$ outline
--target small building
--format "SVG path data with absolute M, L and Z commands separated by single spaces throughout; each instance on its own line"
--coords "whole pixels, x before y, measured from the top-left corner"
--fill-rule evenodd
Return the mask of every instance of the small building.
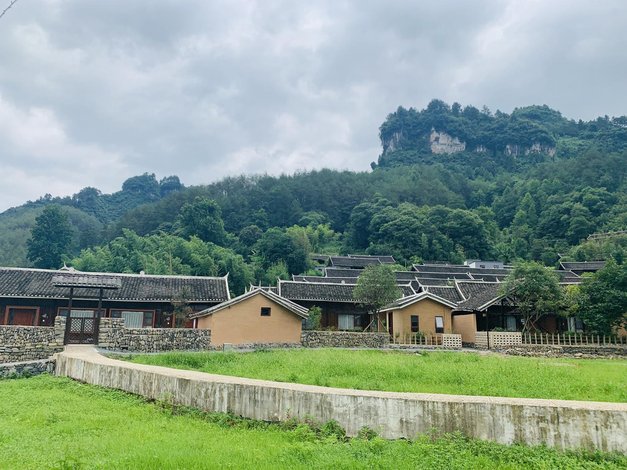
M 211 344 L 215 346 L 221 346 L 226 343 L 239 344 L 301 343 L 302 323 L 308 316 L 308 309 L 280 296 L 272 291 L 261 288 L 253 288 L 246 293 L 215 306 L 190 315 L 193 320 L 195 328 L 211 330 Z
M 430 292 L 426 291 L 417 294 L 399 299 L 385 307 L 379 313 L 379 324 L 385 324 L 392 338 L 399 338 L 403 340 L 411 335 L 421 334 L 425 336 L 436 336 L 440 334 L 454 332 L 451 311 L 456 307 L 455 303 Z

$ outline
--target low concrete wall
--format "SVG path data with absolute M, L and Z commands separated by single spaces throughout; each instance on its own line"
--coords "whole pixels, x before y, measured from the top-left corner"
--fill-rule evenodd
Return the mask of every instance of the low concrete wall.
M 358 348 L 380 348 L 387 347 L 389 343 L 389 337 L 388 333 L 372 333 L 333 331 L 304 330 L 301 335 L 301 342 L 304 347 L 316 348 L 321 347 Z
M 24 326 L 0 326 L 0 363 L 26 361 L 44 359 L 49 357 L 63 349 L 63 338 L 65 326 L 65 317 L 56 322 L 54 327 Z
M 209 374 L 122 362 L 98 355 L 92 347 L 70 347 L 57 356 L 56 374 L 100 386 L 118 389 L 153 399 L 169 397 L 179 404 L 213 412 L 224 412 L 265 421 L 279 421 L 294 417 L 301 419 L 312 417 L 322 422 L 335 420 L 353 437 L 364 426 L 374 429 L 386 438 L 412 438 L 431 431 L 450 432 L 459 431 L 469 437 L 509 444 L 545 445 L 562 449 L 584 449 L 627 453 L 627 404 L 548 400 L 364 391 L 282 383 Z
M 45 373 L 54 373 L 55 361 L 50 359 L 45 359 L 43 360 L 31 361 L 10 363 L 0 364 L 0 379 L 20 377 L 28 377 Z
M 214 349 L 211 345 L 211 331 L 200 329 L 168 328 L 124 328 L 124 319 L 112 318 L 102 318 L 100 322 L 98 341 L 99 347 L 111 350 L 141 352 L 159 352 L 179 350 L 186 351 L 197 351 Z
M 479 349 L 492 349 L 505 348 L 511 346 L 516 346 L 522 344 L 522 333 L 518 332 L 494 332 L 478 331 L 475 336 L 475 347 Z

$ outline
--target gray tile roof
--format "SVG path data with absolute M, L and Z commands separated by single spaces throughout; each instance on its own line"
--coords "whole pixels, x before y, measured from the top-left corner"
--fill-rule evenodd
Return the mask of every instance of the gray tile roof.
M 326 277 L 351 277 L 356 278 L 364 271 L 360 269 L 337 268 L 333 268 L 329 267 L 325 269 Z
M 383 264 L 394 264 L 397 262 L 396 261 L 393 256 L 387 255 L 360 255 L 350 254 L 347 256 L 352 258 L 373 259 L 377 259 Z
M 349 284 L 356 284 L 358 278 L 354 277 L 333 277 L 311 276 L 300 276 L 294 275 L 292 278 L 293 281 L 303 282 L 324 283 Z
M 450 272 L 442 273 L 430 273 L 416 272 L 416 279 L 420 281 L 422 279 L 428 278 L 429 279 L 464 279 L 469 280 L 473 278 L 467 273 L 448 273 Z
M 64 299 L 68 298 L 70 289 L 66 287 L 54 287 L 53 282 L 53 276 L 61 276 L 65 279 L 75 275 L 85 286 L 91 282 L 95 284 L 117 280 L 121 284 L 119 289 L 105 290 L 103 298 L 107 300 L 157 302 L 169 302 L 173 297 L 184 296 L 188 302 L 222 302 L 229 299 L 227 277 L 175 276 L 166 276 L 108 273 L 91 273 L 63 270 L 50 270 L 19 268 L 0 268 L 0 297 L 31 298 L 45 298 Z M 74 288 L 74 298 L 91 298 L 97 295 L 97 290 L 92 289 Z
M 565 262 L 560 262 L 560 269 L 569 271 L 578 272 L 593 272 L 597 271 L 601 269 L 605 266 L 606 262 L 604 261 L 575 262 Z
M 484 274 L 506 275 L 512 270 L 505 268 L 500 269 L 490 268 L 474 268 L 464 265 L 423 265 L 417 264 L 412 266 L 412 270 L 422 273 L 459 273 Z
M 447 287 L 437 287 L 433 286 L 425 288 L 425 291 L 432 293 L 440 297 L 450 301 L 457 304 L 458 303 L 464 301 L 464 299 L 459 292 L 455 286 Z
M 421 292 L 414 295 L 398 299 L 392 303 L 384 307 L 381 311 L 382 312 L 390 311 L 400 309 L 408 306 L 425 299 L 430 299 L 448 306 L 452 308 L 455 306 L 455 303 L 450 301 L 447 299 L 440 297 L 435 294 L 431 292 Z
M 331 266 L 335 267 L 348 268 L 365 268 L 366 266 L 383 264 L 378 258 L 366 257 L 356 258 L 358 257 L 338 256 L 330 256 L 330 262 Z
M 436 286 L 454 286 L 454 281 L 449 279 L 442 279 L 424 278 L 420 278 L 417 282 L 421 287 Z
M 309 301 L 346 302 L 354 303 L 353 294 L 354 285 L 344 284 L 295 282 L 293 281 L 279 281 L 279 295 L 287 299 L 294 301 L 302 300 Z
M 457 287 L 458 289 L 466 300 L 460 302 L 455 310 L 462 311 L 473 311 L 485 308 L 484 306 L 489 303 L 497 300 L 503 295 L 499 292 L 503 284 L 501 283 L 496 283 L 457 281 Z

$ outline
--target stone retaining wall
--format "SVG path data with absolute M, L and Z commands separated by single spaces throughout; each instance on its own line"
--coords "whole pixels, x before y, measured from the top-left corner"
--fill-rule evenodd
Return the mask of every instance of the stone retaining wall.
M 15 362 L 45 359 L 62 350 L 63 348 L 63 339 L 65 327 L 65 318 L 60 318 L 53 327 L 25 326 L 0 326 L 0 363 Z
M 431 432 L 460 432 L 468 437 L 508 444 L 546 445 L 560 449 L 582 449 L 627 453 L 627 404 L 572 401 L 386 392 L 342 389 L 231 377 L 117 361 L 98 354 L 91 347 L 69 347 L 57 356 L 56 374 L 99 386 L 118 389 L 156 400 L 169 397 L 174 403 L 212 412 L 232 413 L 239 416 L 266 421 L 312 418 L 320 422 L 335 420 L 344 428 L 349 436 L 354 436 L 364 427 L 369 427 L 386 438 L 414 438 L 418 435 Z
M 55 368 L 55 360 L 51 359 L 23 362 L 8 363 L 0 364 L 0 379 L 23 377 L 28 377 L 45 373 L 53 373 Z
M 523 344 L 515 347 L 499 348 L 498 351 L 510 355 L 537 357 L 563 357 L 586 358 L 611 357 L 617 357 L 624 358 L 627 354 L 627 347 L 623 346 L 591 346 L 573 345 L 569 346 L 559 345 L 527 345 Z
M 110 318 L 102 318 L 100 324 L 98 346 L 106 349 L 122 351 L 145 352 L 158 352 L 179 350 L 184 351 L 197 351 L 214 349 L 211 345 L 211 331 L 202 329 L 170 328 L 124 328 L 124 319 Z
M 355 332 L 333 331 L 310 331 L 304 330 L 301 335 L 301 342 L 304 347 L 314 348 L 323 347 L 356 348 L 383 348 L 389 346 L 389 337 L 388 333 L 369 333 Z

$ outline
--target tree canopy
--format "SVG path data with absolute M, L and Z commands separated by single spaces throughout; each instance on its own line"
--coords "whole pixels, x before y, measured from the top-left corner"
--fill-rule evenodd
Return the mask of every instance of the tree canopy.
M 366 267 L 364 271 L 359 277 L 356 285 L 353 291 L 353 298 L 360 304 L 367 308 L 371 314 L 377 314 L 383 306 L 387 305 L 401 297 L 402 293 L 397 284 L 393 267 L 381 264 Z
M 28 251 L 27 255 L 29 260 L 38 268 L 58 269 L 62 266 L 63 258 L 67 254 L 72 240 L 72 229 L 66 214 L 58 205 L 51 205 L 44 208 L 43 212 L 35 220 L 35 225 L 32 230 L 30 239 L 27 242 Z

